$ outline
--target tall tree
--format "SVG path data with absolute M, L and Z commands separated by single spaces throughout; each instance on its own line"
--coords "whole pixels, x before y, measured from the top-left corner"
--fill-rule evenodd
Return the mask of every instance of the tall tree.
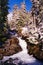
M 8 12 L 8 7 L 9 9 L 8 5 L 8 1 L 10 0 L 0 0 L 0 41 L 3 41 L 4 38 L 5 40 L 4 36 L 5 32 L 4 32 L 6 27 L 5 26 L 6 21 Z
M 42 43 L 43 42 L 43 0 L 31 0 L 33 4 L 33 6 L 32 6 L 32 16 L 33 16 L 33 22 L 35 22 L 37 28 L 39 30 L 38 32 L 40 34 L 38 40 L 40 40 L 41 41 L 41 45 L 43 50 L 43 43 Z M 34 18 L 35 17 L 35 18 Z M 35 19 L 35 20 L 34 19 Z M 34 24 L 34 23 L 33 23 Z M 39 31 L 40 31 L 40 32 Z
M 42 19 L 43 15 L 42 17 L 43 13 L 43 0 L 42 1 L 40 0 L 31 0 L 33 4 L 32 9 L 32 11 L 33 21 L 36 22 L 36 26 L 38 26 L 42 21 Z M 34 19 L 35 16 L 35 21 Z

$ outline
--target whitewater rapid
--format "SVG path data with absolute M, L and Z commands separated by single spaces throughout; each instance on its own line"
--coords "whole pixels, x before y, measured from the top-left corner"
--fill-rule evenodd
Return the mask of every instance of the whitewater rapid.
M 5 61 L 9 59 L 9 58 L 13 58 L 13 59 L 17 57 L 21 59 L 21 60 L 26 62 L 27 63 L 31 63 L 36 61 L 36 60 L 33 56 L 28 54 L 27 51 L 28 53 L 27 47 L 27 43 L 24 41 L 26 40 L 24 40 L 19 37 L 18 40 L 19 38 L 19 45 L 21 46 L 22 50 L 21 52 L 14 54 L 10 56 L 4 56 L 2 60 L 3 61 Z

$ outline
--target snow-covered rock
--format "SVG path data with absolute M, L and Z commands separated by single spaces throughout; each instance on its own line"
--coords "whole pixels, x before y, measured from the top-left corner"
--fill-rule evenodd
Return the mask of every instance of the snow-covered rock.
M 23 27 L 21 33 L 23 36 L 28 36 L 29 32 L 27 27 Z

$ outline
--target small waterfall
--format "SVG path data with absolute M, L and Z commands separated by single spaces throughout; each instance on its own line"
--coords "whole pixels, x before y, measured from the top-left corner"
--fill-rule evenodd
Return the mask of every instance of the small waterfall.
M 26 40 L 24 40 L 19 37 L 18 40 L 19 38 L 19 45 L 21 46 L 22 50 L 22 51 L 16 54 L 14 54 L 10 56 L 4 56 L 3 60 L 1 61 L 5 61 L 9 59 L 9 58 L 13 58 L 14 59 L 16 57 L 21 58 L 21 60 L 26 62 L 27 64 L 27 62 L 30 63 L 35 62 L 36 59 L 34 57 L 33 58 L 31 54 L 30 56 L 27 52 L 28 52 L 27 47 L 27 43 L 24 41 Z
M 17 38 L 19 39 L 19 44 L 21 47 L 23 52 L 24 51 L 26 54 L 27 52 L 27 44 L 24 39 L 23 41 L 21 38 Z

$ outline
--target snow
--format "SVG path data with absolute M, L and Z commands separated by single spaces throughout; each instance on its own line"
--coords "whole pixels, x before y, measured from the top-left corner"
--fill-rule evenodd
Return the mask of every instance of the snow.
M 22 35 L 27 36 L 28 36 L 29 32 L 27 27 L 23 27 L 22 29 L 22 33 L 21 31 Z
M 38 43 L 38 41 L 34 38 L 36 37 L 32 37 L 32 36 L 26 39 L 30 40 L 28 41 L 32 43 L 30 44 L 33 44 L 37 45 Z
M 28 50 L 27 49 L 27 45 L 24 39 L 23 41 L 21 38 L 17 38 L 19 39 L 19 45 L 21 46 L 22 50 L 22 51 L 16 54 L 14 54 L 10 56 L 4 56 L 3 60 L 1 61 L 5 61 L 9 59 L 9 58 L 13 58 L 13 59 L 17 57 L 20 58 L 21 58 L 21 60 L 26 62 L 27 63 L 31 63 L 36 61 L 37 60 L 33 57 L 32 56 L 32 55 L 27 54 Z
M 8 20 L 8 24 L 10 24 L 12 19 L 13 14 L 12 13 L 11 11 L 7 16 Z

